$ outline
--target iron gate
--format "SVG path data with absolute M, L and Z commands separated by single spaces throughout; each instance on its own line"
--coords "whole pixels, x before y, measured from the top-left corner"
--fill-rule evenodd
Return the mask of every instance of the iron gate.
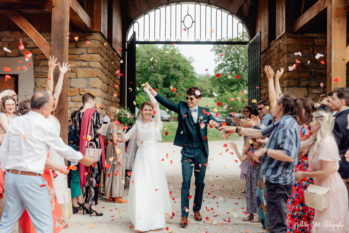
M 132 113 L 135 113 L 135 107 L 134 100 L 135 102 L 136 84 L 136 33 L 134 32 L 131 38 L 127 43 L 126 50 L 127 48 L 126 59 L 126 74 L 125 81 L 126 83 L 124 93 L 127 95 L 124 97 L 126 101 L 127 99 L 126 105 L 125 107 L 129 109 Z
M 258 33 L 248 44 L 248 100 L 250 105 L 252 106 L 256 105 L 255 101 L 259 101 L 260 99 L 260 68 L 261 70 L 260 63 L 260 33 Z

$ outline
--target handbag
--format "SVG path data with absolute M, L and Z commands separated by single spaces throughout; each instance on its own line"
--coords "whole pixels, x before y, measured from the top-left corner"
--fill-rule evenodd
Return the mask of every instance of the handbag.
M 328 207 L 328 203 L 329 189 L 326 187 L 315 185 L 310 184 L 304 193 L 305 203 L 308 207 L 314 208 L 316 210 L 322 211 L 326 209 Z
M 89 157 L 93 158 L 95 162 L 98 162 L 100 159 L 102 153 L 102 149 L 96 148 L 90 148 L 88 141 L 89 142 L 87 139 L 86 142 L 88 145 L 89 146 L 85 146 L 85 151 L 84 155 Z M 90 132 L 90 126 L 87 133 L 88 136 Z

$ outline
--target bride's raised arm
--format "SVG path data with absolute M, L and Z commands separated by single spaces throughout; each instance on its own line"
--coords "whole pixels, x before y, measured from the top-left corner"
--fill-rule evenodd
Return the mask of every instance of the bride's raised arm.
M 145 92 L 148 96 L 153 106 L 153 108 L 155 111 L 154 115 L 156 122 L 161 123 L 161 121 L 160 110 L 159 105 L 157 101 L 153 95 L 151 93 L 149 89 L 149 87 L 145 87 L 144 90 Z

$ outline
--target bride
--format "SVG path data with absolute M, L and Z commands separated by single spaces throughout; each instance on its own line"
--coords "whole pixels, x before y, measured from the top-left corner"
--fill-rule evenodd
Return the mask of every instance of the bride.
M 165 216 L 171 213 L 171 206 L 166 177 L 162 167 L 160 155 L 157 142 L 161 140 L 162 123 L 160 117 L 160 111 L 159 106 L 154 97 L 150 94 L 149 87 L 145 86 L 144 90 L 152 102 L 145 102 L 142 104 L 138 118 L 135 124 L 125 136 L 126 141 L 130 140 L 129 150 L 136 150 L 136 155 L 130 180 L 129 197 L 129 212 L 130 218 L 135 230 L 141 232 L 164 228 L 165 226 Z M 133 139 L 137 145 L 137 149 L 132 144 Z

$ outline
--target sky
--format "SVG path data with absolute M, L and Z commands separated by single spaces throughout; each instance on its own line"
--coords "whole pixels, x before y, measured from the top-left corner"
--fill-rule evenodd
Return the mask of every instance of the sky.
M 185 57 L 187 58 L 191 57 L 193 61 L 192 60 L 192 64 L 197 74 L 207 74 L 214 75 L 214 71 L 216 64 L 214 61 L 215 55 L 211 50 L 213 46 L 214 45 L 176 45 L 176 46 Z M 205 69 L 209 69 L 206 72 Z

